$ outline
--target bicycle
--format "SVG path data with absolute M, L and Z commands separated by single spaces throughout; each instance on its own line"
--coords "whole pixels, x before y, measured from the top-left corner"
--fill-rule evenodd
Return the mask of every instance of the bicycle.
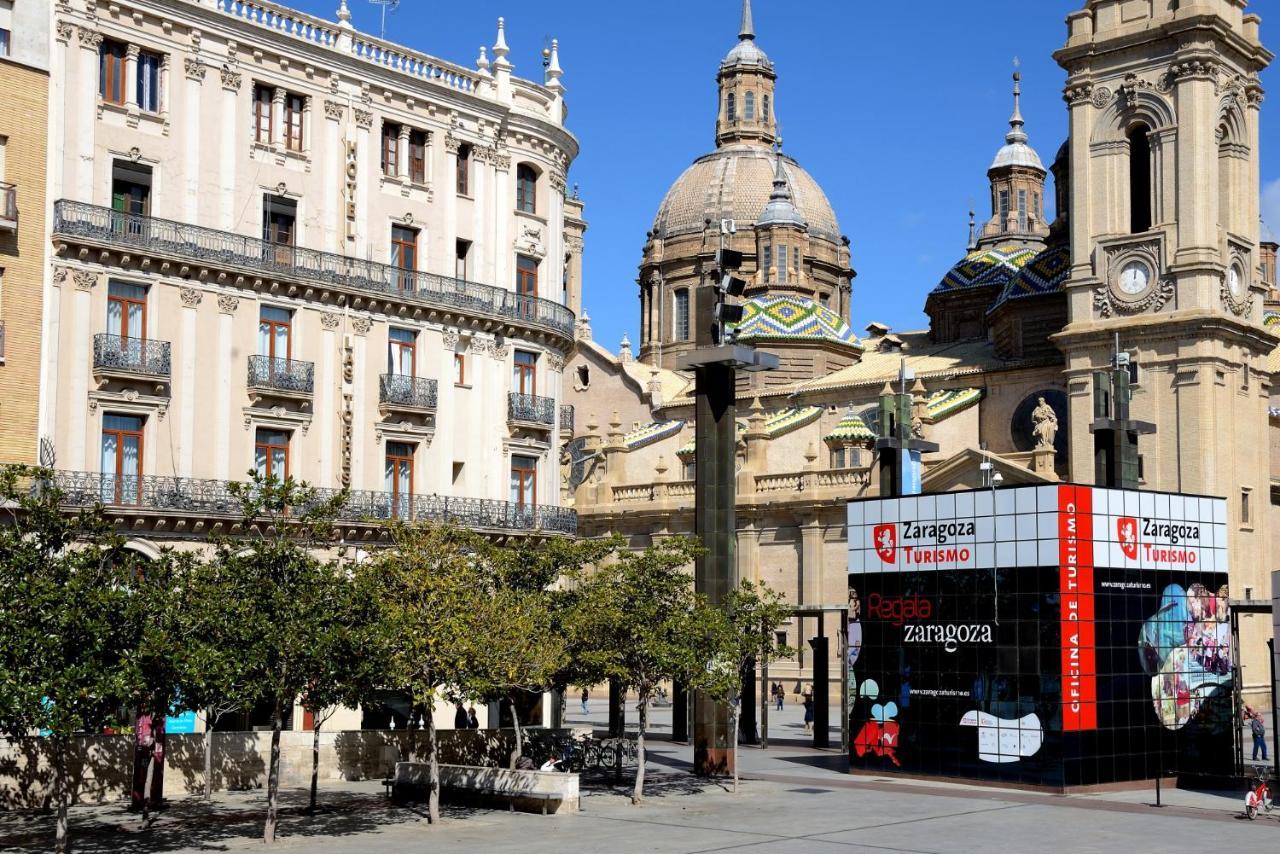
M 1267 770 L 1258 765 L 1255 769 L 1255 777 L 1254 786 L 1247 793 L 1245 799 L 1245 815 L 1250 820 L 1254 820 L 1261 806 L 1269 814 L 1276 806 L 1271 794 L 1267 778 Z

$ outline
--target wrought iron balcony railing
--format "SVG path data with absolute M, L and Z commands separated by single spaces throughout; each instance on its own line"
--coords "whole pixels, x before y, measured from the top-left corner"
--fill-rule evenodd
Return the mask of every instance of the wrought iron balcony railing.
M 95 371 L 119 372 L 159 378 L 169 378 L 171 370 L 171 346 L 169 342 L 99 333 L 94 336 L 93 365 Z
M 564 404 L 560 406 L 560 429 L 562 433 L 568 432 L 571 436 L 575 426 L 574 420 L 575 416 L 575 410 L 573 405 L 569 404 Z
M 9 183 L 0 182 L 0 228 L 11 229 L 16 229 L 18 222 L 18 213 L 16 197 L 16 186 Z
M 314 387 L 314 364 L 310 362 L 255 355 L 249 357 L 247 383 L 250 388 L 262 389 L 299 394 L 312 394 Z
M 509 396 L 509 421 L 516 421 L 540 424 L 550 426 L 555 423 L 556 406 L 555 399 L 511 392 Z
M 435 409 L 437 405 L 438 380 L 395 374 L 382 374 L 380 378 L 379 391 L 379 402 L 384 405 L 414 409 Z
M 121 212 L 105 207 L 63 199 L 54 203 L 54 234 L 173 257 L 184 263 L 205 263 L 274 274 L 286 278 L 392 296 L 427 305 L 521 322 L 573 337 L 574 315 L 566 306 L 543 298 L 524 296 L 496 287 L 305 248 L 283 246 L 243 235 L 153 217 Z
M 410 521 L 450 522 L 463 527 L 488 530 L 543 531 L 574 535 L 577 529 L 577 512 L 568 508 L 538 505 L 523 505 L 507 501 L 427 495 L 394 495 L 388 492 L 352 491 L 338 513 L 338 521 L 350 523 L 374 523 L 395 519 Z M 226 481 L 203 479 L 109 474 L 58 470 L 54 475 L 54 485 L 64 494 L 63 503 L 68 506 L 91 506 L 100 503 L 110 508 L 136 508 L 148 510 L 235 517 L 242 513 L 242 504 L 231 492 Z M 330 500 L 338 494 L 337 490 L 317 489 L 315 502 Z M 310 507 L 297 507 L 290 510 L 298 516 Z

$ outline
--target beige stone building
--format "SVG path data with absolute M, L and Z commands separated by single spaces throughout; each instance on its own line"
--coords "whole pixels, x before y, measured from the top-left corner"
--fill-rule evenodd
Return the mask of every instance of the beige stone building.
M 1091 0 L 1068 18 L 1068 42 L 1054 56 L 1066 72 L 1070 135 L 1046 169 L 1019 109 L 1016 76 L 1009 128 L 990 165 L 991 215 L 974 227 L 962 258 L 936 281 L 918 283 L 930 328 L 900 332 L 873 321 L 856 335 L 852 264 L 833 212 L 815 181 L 770 144 L 786 91 L 785 69 L 775 69 L 757 42 L 746 1 L 738 41 L 720 65 L 716 151 L 696 161 L 672 186 L 646 238 L 639 276 L 642 344 L 637 361 L 626 341 L 615 355 L 580 332 L 565 394 L 579 415 L 564 457 L 565 496 L 578 507 L 582 533 L 624 532 L 635 545 L 693 530 L 693 406 L 691 378 L 672 370 L 677 356 L 690 347 L 695 288 L 707 286 L 720 241 L 745 252 L 748 286 L 738 340 L 778 354 L 780 370 L 739 377 L 738 563 L 741 577 L 766 581 L 801 606 L 841 605 L 847 596 L 845 501 L 877 492 L 873 447 L 877 398 L 908 375 L 924 437 L 941 448 L 923 459 L 926 492 L 987 485 L 997 471 L 1005 484 L 1094 480 L 1092 372 L 1108 365 L 1117 344 L 1131 359 L 1133 418 L 1156 423 L 1157 432 L 1139 439 L 1144 488 L 1226 496 L 1230 508 L 1233 599 L 1268 599 L 1277 532 L 1270 495 L 1280 473 L 1280 409 L 1269 408 L 1279 340 L 1272 331 L 1276 244 L 1258 228 L 1260 71 L 1274 58 L 1259 40 L 1259 21 L 1242 0 L 1128 2 Z M 1241 618 L 1242 686 L 1247 703 L 1268 706 L 1267 620 Z M 1053 449 L 1037 449 L 1031 414 L 1041 397 L 1055 410 L 1059 426 Z M 787 628 L 793 646 L 814 635 L 812 621 Z M 1048 192 L 1054 192 L 1056 221 L 1046 222 Z M 752 115 L 741 106 L 754 91 Z
M 42 338 L 43 394 L 24 431 L 33 456 L 35 435 L 72 503 L 103 502 L 136 551 L 151 555 L 168 543 L 184 549 L 210 533 L 235 531 L 237 508 L 225 485 L 255 472 L 295 477 L 327 492 L 351 490 L 339 520 L 345 544 L 375 548 L 387 518 L 449 520 L 499 537 L 573 534 L 577 514 L 561 504 L 558 444 L 572 412 L 562 407 L 561 375 L 572 344 L 580 290 L 584 206 L 565 186 L 579 143 L 568 129 L 558 43 L 550 43 L 537 81 L 515 75 L 503 21 L 473 64 L 461 65 L 358 32 L 344 0 L 333 23 L 266 2 L 207 0 L 70 0 L 51 15 L 50 226 L 43 241 L 53 256 L 43 267 L 44 317 L 10 340 L 31 347 Z M 360 728 L 360 714 L 352 711 L 328 726 Z
M 0 84 L 8 95 L 0 106 L 0 463 L 34 463 L 37 459 L 37 431 L 41 362 L 40 322 L 47 254 L 46 223 L 46 173 L 48 134 L 50 7 L 49 2 L 0 2 Z

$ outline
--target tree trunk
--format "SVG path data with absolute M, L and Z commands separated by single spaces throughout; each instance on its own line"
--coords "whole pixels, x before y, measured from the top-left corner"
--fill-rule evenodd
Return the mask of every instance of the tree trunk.
M 643 798 L 643 788 L 645 772 L 645 741 L 649 696 L 647 691 L 639 692 L 638 713 L 639 727 L 637 745 L 637 770 L 631 804 L 636 805 L 640 804 Z M 621 766 L 621 756 L 619 752 L 617 765 Z
M 55 736 L 52 740 L 54 755 L 54 768 L 53 795 L 56 807 L 55 853 L 64 854 L 70 851 L 68 836 L 68 811 L 67 750 L 67 740 L 61 736 Z
M 206 801 L 211 800 L 212 792 L 212 746 L 213 728 L 216 722 L 212 707 L 206 710 L 204 742 L 204 791 L 203 796 Z
M 439 819 L 439 798 L 440 784 L 436 729 L 434 721 L 434 704 L 429 700 L 424 706 L 423 721 L 426 731 L 429 773 L 428 778 L 428 819 L 431 824 L 437 824 Z
M 739 693 L 738 702 L 731 705 L 733 711 L 731 717 L 731 723 L 733 735 L 732 741 L 733 753 L 732 751 L 733 771 L 733 793 L 738 794 L 738 771 L 737 758 L 739 742 L 739 725 L 740 715 L 741 695 Z
M 267 814 L 264 830 L 264 844 L 274 844 L 278 820 L 278 797 L 281 729 L 282 725 L 282 714 L 281 701 L 277 698 L 272 715 L 272 737 L 269 762 L 268 791 L 268 805 Z
M 513 725 L 515 741 L 515 748 L 510 757 L 510 768 L 514 770 L 519 757 L 523 755 L 523 734 L 521 724 L 519 718 L 519 713 L 514 695 L 509 695 L 508 700 L 510 707 Z
M 146 761 L 146 769 L 144 777 L 142 807 L 142 826 L 144 830 L 150 823 L 151 793 L 156 767 L 156 757 L 154 743 Z
M 316 809 L 320 742 L 320 731 L 322 723 L 318 715 L 313 715 L 313 728 L 312 765 L 308 813 L 314 813 Z

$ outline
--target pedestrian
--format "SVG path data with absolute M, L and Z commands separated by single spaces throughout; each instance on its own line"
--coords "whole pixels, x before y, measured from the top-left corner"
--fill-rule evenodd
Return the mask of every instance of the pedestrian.
M 1264 762 L 1268 760 L 1266 738 L 1266 729 L 1263 717 L 1260 712 L 1254 712 L 1250 723 L 1250 727 L 1253 738 L 1253 745 L 1252 760 L 1259 760 L 1259 751 L 1261 751 L 1261 758 Z
M 454 729 L 464 729 L 468 728 L 468 717 L 463 703 L 460 700 L 455 702 L 455 710 Z
M 812 728 L 814 717 L 814 701 L 811 693 L 805 693 L 803 705 L 804 709 L 804 732 L 812 732 Z
M 784 709 L 785 691 L 780 683 L 775 683 L 773 690 L 776 704 L 776 711 L 780 712 Z
M 589 692 L 587 688 L 583 686 L 581 693 L 581 710 L 584 715 L 588 713 L 588 708 Z
M 480 728 L 477 715 L 474 705 L 471 705 L 468 711 L 467 716 L 466 728 L 475 730 Z

